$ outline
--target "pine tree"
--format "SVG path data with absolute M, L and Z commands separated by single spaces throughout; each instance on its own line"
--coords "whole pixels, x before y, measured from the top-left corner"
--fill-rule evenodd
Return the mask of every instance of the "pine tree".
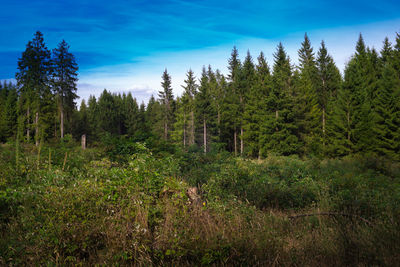
M 39 128 L 39 124 L 41 124 L 41 132 L 44 133 L 51 123 L 48 115 L 52 112 L 51 107 L 53 102 L 49 84 L 50 76 L 52 70 L 50 56 L 51 54 L 44 42 L 43 35 L 40 31 L 37 31 L 34 36 L 33 40 L 28 42 L 26 49 L 22 54 L 22 56 L 18 61 L 18 71 L 16 74 L 16 78 L 18 85 L 20 98 L 19 99 L 19 110 L 25 124 L 27 141 L 29 142 L 32 123 L 35 127 L 35 135 L 36 145 L 38 145 L 40 136 Z
M 267 115 L 267 106 L 265 101 L 271 89 L 271 77 L 269 68 L 263 53 L 261 52 L 258 58 L 258 62 L 254 79 L 254 84 L 250 89 L 248 95 L 248 100 L 246 104 L 246 108 L 244 114 L 244 136 L 248 149 L 248 154 L 252 157 L 256 157 L 261 158 L 261 143 L 260 138 L 262 134 L 260 125 L 264 122 Z
M 321 46 L 318 52 L 318 56 L 316 62 L 318 70 L 317 74 L 318 78 L 318 84 L 316 92 L 318 98 L 318 102 L 319 106 L 322 111 L 321 123 L 322 135 L 322 141 L 324 149 L 323 149 L 325 154 L 327 151 L 327 125 L 327 118 L 332 112 L 327 106 L 331 107 L 336 98 L 338 91 L 341 85 L 341 76 L 339 71 L 334 62 L 332 57 L 329 55 L 326 47 L 324 41 L 322 41 Z
M 209 140 L 207 137 L 208 134 L 207 127 L 211 118 L 211 99 L 209 85 L 209 81 L 207 73 L 205 67 L 203 66 L 199 89 L 195 99 L 196 103 L 196 109 L 198 121 L 201 122 L 203 131 L 202 136 L 202 141 L 204 152 L 205 153 L 208 151 L 207 148 Z
M 295 97 L 296 105 L 295 110 L 297 111 L 296 118 L 296 122 L 298 129 L 298 135 L 304 145 L 304 149 L 307 154 L 313 153 L 318 155 L 321 151 L 321 144 L 322 130 L 320 126 L 320 122 L 322 115 L 320 107 L 318 104 L 317 92 L 318 80 L 318 71 L 313 49 L 306 33 L 304 39 L 298 52 L 299 56 L 299 78 L 295 87 Z
M 174 103 L 173 94 L 171 84 L 171 78 L 167 71 L 167 69 L 166 68 L 162 76 L 162 80 L 161 85 L 163 89 L 162 91 L 159 91 L 159 97 L 162 105 L 163 111 L 164 136 L 164 140 L 168 140 L 168 133 L 171 128 L 173 121 L 173 107 Z
M 238 53 L 238 51 L 235 46 L 232 51 L 230 59 L 228 61 L 229 64 L 228 67 L 229 72 L 228 77 L 229 85 L 223 102 L 222 115 L 223 126 L 227 136 L 228 136 L 227 141 L 228 145 L 236 156 L 237 154 L 237 132 L 240 127 L 241 118 L 240 109 L 240 99 L 239 95 L 240 77 L 241 64 Z M 231 141 L 233 136 L 233 144 Z
M 123 122 L 124 127 L 126 132 L 129 136 L 134 136 L 135 134 L 140 128 L 139 123 L 140 125 L 139 116 L 139 108 L 135 97 L 134 99 L 132 95 L 130 92 L 124 97 L 123 98 L 123 107 L 122 114 L 124 115 Z
M 289 58 L 286 53 L 282 44 L 280 43 L 274 56 L 274 63 L 272 81 L 272 87 L 266 100 L 268 109 L 268 113 L 262 127 L 262 134 L 261 138 L 262 146 L 262 155 L 273 154 L 279 154 L 286 155 L 298 153 L 300 145 L 299 141 L 296 135 L 296 130 L 295 117 L 293 112 L 292 87 L 292 69 Z
M 380 77 L 377 89 L 373 94 L 374 120 L 373 130 L 374 136 L 370 140 L 373 144 L 373 150 L 379 154 L 395 159 L 399 159 L 398 148 L 398 126 L 399 128 L 398 120 L 400 113 L 396 108 L 397 104 L 400 100 L 400 96 L 395 93 L 400 90 L 400 82 L 394 67 L 393 49 L 387 37 L 384 41 L 384 45 L 381 52 L 380 63 Z
M 194 99 L 197 92 L 197 88 L 196 79 L 192 70 L 190 69 L 186 75 L 186 79 L 184 80 L 185 84 L 183 87 L 184 93 L 182 97 L 184 117 L 184 137 L 185 143 L 184 141 L 184 146 L 186 146 L 186 136 L 189 138 L 187 144 L 190 146 L 195 144 L 195 103 Z
M 71 117 L 72 113 L 76 106 L 75 99 L 79 97 L 76 95 L 77 87 L 77 75 L 78 67 L 73 54 L 69 52 L 70 46 L 63 40 L 56 49 L 53 49 L 53 90 L 55 94 L 58 105 L 58 109 L 60 114 L 60 135 L 62 139 L 64 136 L 64 132 L 65 116 L 67 119 Z

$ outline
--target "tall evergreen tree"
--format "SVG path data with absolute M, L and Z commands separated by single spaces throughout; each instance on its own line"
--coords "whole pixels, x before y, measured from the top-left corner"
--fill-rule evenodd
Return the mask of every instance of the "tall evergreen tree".
M 313 153 L 317 154 L 321 152 L 321 142 L 322 130 L 320 126 L 320 119 L 322 116 L 320 107 L 318 104 L 317 92 L 318 80 L 318 71 L 314 53 L 308 36 L 305 34 L 304 39 L 298 52 L 299 56 L 299 78 L 297 82 L 297 86 L 295 87 L 296 107 L 296 122 L 298 129 L 298 135 L 304 145 L 304 149 L 307 154 Z
M 60 116 L 60 135 L 63 139 L 65 130 L 64 132 L 65 117 L 71 118 L 72 113 L 76 106 L 75 99 L 79 98 L 76 94 L 77 88 L 77 76 L 78 66 L 76 62 L 73 54 L 69 52 L 70 46 L 63 40 L 56 49 L 53 49 L 53 88 L 56 98 L 58 104 L 58 108 Z
M 296 135 L 296 130 L 295 117 L 293 112 L 292 89 L 292 68 L 289 57 L 287 55 L 282 44 L 280 43 L 274 56 L 274 62 L 272 82 L 272 87 L 267 98 L 268 114 L 262 126 L 262 134 L 261 138 L 262 146 L 262 154 L 265 155 L 272 153 L 286 155 L 297 153 L 300 146 L 299 141 Z
M 207 150 L 209 139 L 207 138 L 208 134 L 207 127 L 209 125 L 211 117 L 211 99 L 209 85 L 209 81 L 207 73 L 205 67 L 203 66 L 199 89 L 196 95 L 196 109 L 198 121 L 201 122 L 203 131 L 202 136 L 202 141 L 204 152 L 205 153 L 209 150 Z
M 339 70 L 334 63 L 333 58 L 329 55 L 326 47 L 324 41 L 322 41 L 321 46 L 318 52 L 318 56 L 316 62 L 318 70 L 318 85 L 316 89 L 316 93 L 318 98 L 318 102 L 319 106 L 322 111 L 321 123 L 322 135 L 322 141 L 324 149 L 324 153 L 326 153 L 327 133 L 327 113 L 332 114 L 331 110 L 328 110 L 328 103 L 335 101 L 337 93 L 341 85 L 341 76 Z
M 22 54 L 22 56 L 18 61 L 18 71 L 16 74 L 16 78 L 19 90 L 19 94 L 20 116 L 23 116 L 23 121 L 25 122 L 26 136 L 28 143 L 31 135 L 31 128 L 33 124 L 35 127 L 35 136 L 37 146 L 40 138 L 39 127 L 40 121 L 42 125 L 41 133 L 43 133 L 49 126 L 48 115 L 51 111 L 52 99 L 49 83 L 51 71 L 51 54 L 44 42 L 43 35 L 40 31 L 37 31 L 34 36 L 33 40 L 28 42 L 26 49 Z
M 252 157 L 261 157 L 261 139 L 260 141 L 262 127 L 259 126 L 264 122 L 267 115 L 267 106 L 266 99 L 271 89 L 271 77 L 269 68 L 263 53 L 261 52 L 258 58 L 253 86 L 250 89 L 248 95 L 248 100 L 246 104 L 246 108 L 244 114 L 244 137 L 246 141 L 246 145 L 248 148 L 248 154 Z
M 192 70 L 191 69 L 186 73 L 185 85 L 182 86 L 184 90 L 183 98 L 184 114 L 184 125 L 185 129 L 184 138 L 185 139 L 184 146 L 186 145 L 186 136 L 189 138 L 187 143 L 189 146 L 195 144 L 195 103 L 194 99 L 197 92 L 197 88 L 196 79 Z
M 173 121 L 173 107 L 174 103 L 173 94 L 171 84 L 171 78 L 167 71 L 167 69 L 166 68 L 162 76 L 162 80 L 161 85 L 163 89 L 163 90 L 159 91 L 159 97 L 162 105 L 163 111 L 164 136 L 164 140 L 168 140 L 168 133 L 171 128 Z

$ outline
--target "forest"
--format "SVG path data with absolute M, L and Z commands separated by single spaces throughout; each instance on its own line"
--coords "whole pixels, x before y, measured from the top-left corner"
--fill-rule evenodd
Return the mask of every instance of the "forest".
M 226 75 L 211 66 L 204 66 L 198 77 L 188 69 L 181 96 L 174 96 L 167 68 L 161 75 L 160 91 L 147 102 L 138 103 L 133 93 L 111 93 L 105 89 L 99 97 L 91 96 L 77 104 L 78 65 L 68 43 L 63 40 L 52 51 L 46 46 L 43 35 L 39 30 L 27 44 L 17 63 L 16 83 L 6 82 L 0 84 L 0 265 L 132 265 L 136 266 L 185 265 L 292 265 L 397 265 L 400 260 L 400 93 L 400 33 L 393 44 L 386 37 L 380 50 L 367 47 L 360 33 L 354 52 L 341 73 L 323 40 L 315 51 L 306 33 L 298 51 L 298 65 L 293 64 L 281 42 L 273 53 L 274 62 L 267 62 L 262 51 L 255 61 L 248 50 L 242 61 L 236 47 L 232 48 Z

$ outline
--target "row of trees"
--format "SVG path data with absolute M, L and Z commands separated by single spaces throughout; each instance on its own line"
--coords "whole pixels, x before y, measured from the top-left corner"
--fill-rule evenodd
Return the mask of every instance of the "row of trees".
M 72 53 L 69 52 L 69 45 L 63 40 L 57 47 L 51 51 L 45 45 L 42 32 L 35 32 L 33 40 L 28 42 L 26 49 L 22 54 L 18 61 L 18 71 L 15 76 L 17 81 L 17 85 L 5 84 L 1 87 L 0 107 L 1 105 L 0 115 L 0 141 L 4 141 L 10 138 L 28 141 L 34 140 L 37 145 L 40 140 L 47 139 L 53 136 L 57 136 L 64 137 L 65 129 L 65 125 L 70 132 L 73 126 L 72 115 L 76 108 L 76 103 L 75 103 L 77 87 L 76 88 L 78 66 Z
M 54 50 L 52 59 L 44 45 L 42 35 L 38 31 L 33 41 L 28 43 L 27 48 L 19 62 L 19 72 L 16 76 L 18 82 L 17 86 L 5 85 L 0 96 L 1 111 L 0 136 L 4 140 L 23 128 L 29 143 L 31 130 L 35 129 L 36 141 L 41 136 L 49 138 L 51 132 L 63 134 L 64 115 L 68 118 L 67 131 L 77 138 L 86 133 L 90 141 L 98 141 L 103 133 L 130 136 L 141 140 L 154 136 L 185 147 L 200 146 L 207 152 L 214 146 L 245 156 L 262 157 L 272 154 L 293 155 L 343 156 L 354 153 L 373 153 L 400 160 L 400 38 L 398 34 L 394 47 L 386 37 L 380 52 L 366 46 L 360 34 L 355 52 L 347 64 L 342 77 L 323 41 L 317 52 L 314 51 L 306 34 L 299 50 L 299 66 L 293 65 L 282 44 L 278 45 L 271 70 L 262 52 L 254 63 L 249 51 L 242 62 L 239 57 L 238 50 L 234 47 L 228 62 L 229 73 L 225 76 L 218 70 L 204 67 L 198 80 L 190 69 L 183 84 L 184 93 L 176 99 L 173 95 L 170 76 L 166 69 L 162 76 L 162 88 L 156 100 L 152 95 L 147 105 L 138 103 L 131 94 L 112 94 L 105 90 L 98 99 L 91 95 L 87 103 L 83 101 L 78 112 L 75 107 L 77 67 L 72 54 L 68 53 L 68 46 L 64 41 Z M 9 106 L 16 106 L 16 115 L 10 110 Z

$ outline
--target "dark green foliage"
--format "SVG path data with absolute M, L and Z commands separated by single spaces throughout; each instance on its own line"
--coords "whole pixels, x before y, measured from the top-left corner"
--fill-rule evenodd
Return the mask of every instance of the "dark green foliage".
M 75 99 L 79 97 L 76 95 L 77 89 L 77 85 L 78 67 L 73 54 L 69 52 L 69 45 L 63 40 L 56 49 L 53 49 L 52 70 L 52 88 L 58 104 L 58 111 L 60 114 L 60 124 L 61 138 L 64 138 L 64 125 L 67 121 L 68 128 L 70 132 L 72 120 L 72 113 L 76 106 Z
M 271 90 L 268 95 L 266 101 L 268 112 L 266 117 L 262 124 L 262 135 L 261 139 L 262 145 L 262 151 L 263 155 L 274 154 L 279 154 L 286 155 L 298 153 L 300 147 L 300 143 L 296 133 L 297 127 L 295 123 L 295 117 L 293 105 L 293 87 L 292 80 L 293 76 L 290 61 L 281 43 L 280 43 L 274 56 L 275 61 L 273 69 L 272 86 Z

